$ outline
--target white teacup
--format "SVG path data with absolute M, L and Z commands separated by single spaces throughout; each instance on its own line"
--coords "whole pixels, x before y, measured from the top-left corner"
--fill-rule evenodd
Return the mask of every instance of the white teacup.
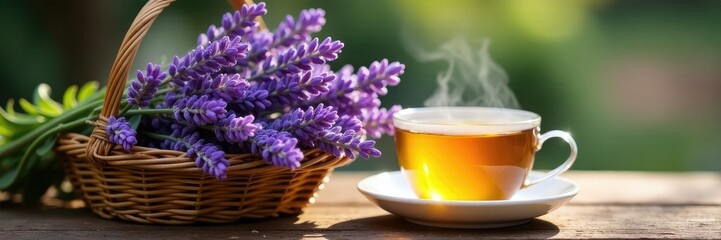
M 555 130 L 539 135 L 541 118 L 538 114 L 521 110 L 498 108 L 474 107 L 428 107 L 404 109 L 394 115 L 395 137 L 400 167 L 404 175 L 419 198 L 442 200 L 501 200 L 510 199 L 520 188 L 532 185 L 551 178 L 569 169 L 574 162 L 578 151 L 576 143 L 569 133 L 563 131 Z M 527 182 L 526 178 L 533 166 L 535 154 L 546 140 L 557 136 L 566 141 L 571 149 L 570 155 L 565 162 L 539 179 Z

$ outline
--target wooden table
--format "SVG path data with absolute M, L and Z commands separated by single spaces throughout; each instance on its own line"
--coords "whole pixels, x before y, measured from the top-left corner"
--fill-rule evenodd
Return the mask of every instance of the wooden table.
M 219 225 L 183 226 L 151 226 L 100 219 L 85 209 L 41 208 L 25 208 L 14 206 L 0 208 L 0 239 L 76 239 L 80 238 L 107 239 L 163 238 L 168 239 L 237 239 L 255 238 L 286 239 L 306 238 L 355 239 L 416 239 L 489 238 L 517 239 L 538 238 L 593 238 L 708 239 L 721 239 L 721 174 L 709 173 L 585 172 L 575 171 L 563 175 L 577 182 L 581 188 L 580 192 L 570 203 L 551 213 L 521 226 L 497 229 L 473 230 L 433 228 L 412 224 L 373 205 L 357 191 L 355 185 L 361 178 L 374 174 L 369 172 L 359 173 L 339 172 L 333 175 L 326 188 L 319 193 L 318 201 L 308 207 L 303 215 L 283 217 L 278 219 Z

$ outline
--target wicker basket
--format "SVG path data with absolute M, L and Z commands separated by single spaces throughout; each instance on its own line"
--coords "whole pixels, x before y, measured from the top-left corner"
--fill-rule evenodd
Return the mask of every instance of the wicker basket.
M 311 201 L 316 191 L 334 168 L 350 163 L 351 159 L 344 157 L 336 157 L 316 149 L 306 150 L 300 167 L 293 171 L 270 165 L 258 156 L 247 154 L 230 154 L 226 156 L 230 163 L 226 180 L 218 180 L 198 169 L 192 159 L 183 152 L 135 146 L 130 153 L 123 152 L 121 148 L 110 143 L 105 128 L 109 116 L 117 114 L 127 74 L 142 39 L 154 20 L 173 0 L 150 0 L 140 11 L 124 39 L 110 73 L 105 100 L 97 125 L 90 137 L 74 133 L 65 134 L 59 139 L 55 149 L 65 164 L 66 172 L 77 191 L 81 193 L 87 205 L 99 216 L 109 219 L 118 218 L 141 223 L 168 224 L 186 224 L 200 222 L 220 223 L 237 221 L 242 218 L 274 217 L 280 214 L 297 214 Z

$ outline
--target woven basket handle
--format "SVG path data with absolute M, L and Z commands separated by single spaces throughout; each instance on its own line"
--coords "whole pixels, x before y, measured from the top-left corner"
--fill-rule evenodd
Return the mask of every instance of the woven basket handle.
M 175 0 L 149 0 L 140 11 L 132 23 L 121 44 L 120 48 L 112 66 L 107 82 L 106 94 L 100 115 L 97 121 L 86 148 L 86 156 L 89 161 L 101 165 L 106 164 L 101 158 L 109 154 L 114 145 L 109 142 L 109 138 L 105 129 L 109 117 L 118 113 L 128 73 L 138 50 L 141 42 L 143 38 L 159 14 Z M 238 10 L 244 4 L 251 4 L 253 0 L 229 0 L 230 4 Z

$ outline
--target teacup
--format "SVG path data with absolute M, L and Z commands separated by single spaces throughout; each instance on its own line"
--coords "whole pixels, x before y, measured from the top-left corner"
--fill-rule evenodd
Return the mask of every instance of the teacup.
M 539 135 L 541 117 L 537 114 L 527 111 L 501 108 L 473 107 L 427 107 L 403 109 L 394 115 L 395 138 L 399 162 L 403 174 L 419 198 L 439 200 L 509 200 L 519 189 L 533 185 L 563 173 L 571 167 L 577 156 L 577 145 L 569 133 L 563 131 L 555 130 Z M 533 165 L 535 155 L 545 141 L 554 137 L 562 138 L 570 145 L 570 155 L 566 161 L 540 178 L 532 181 L 526 179 Z

